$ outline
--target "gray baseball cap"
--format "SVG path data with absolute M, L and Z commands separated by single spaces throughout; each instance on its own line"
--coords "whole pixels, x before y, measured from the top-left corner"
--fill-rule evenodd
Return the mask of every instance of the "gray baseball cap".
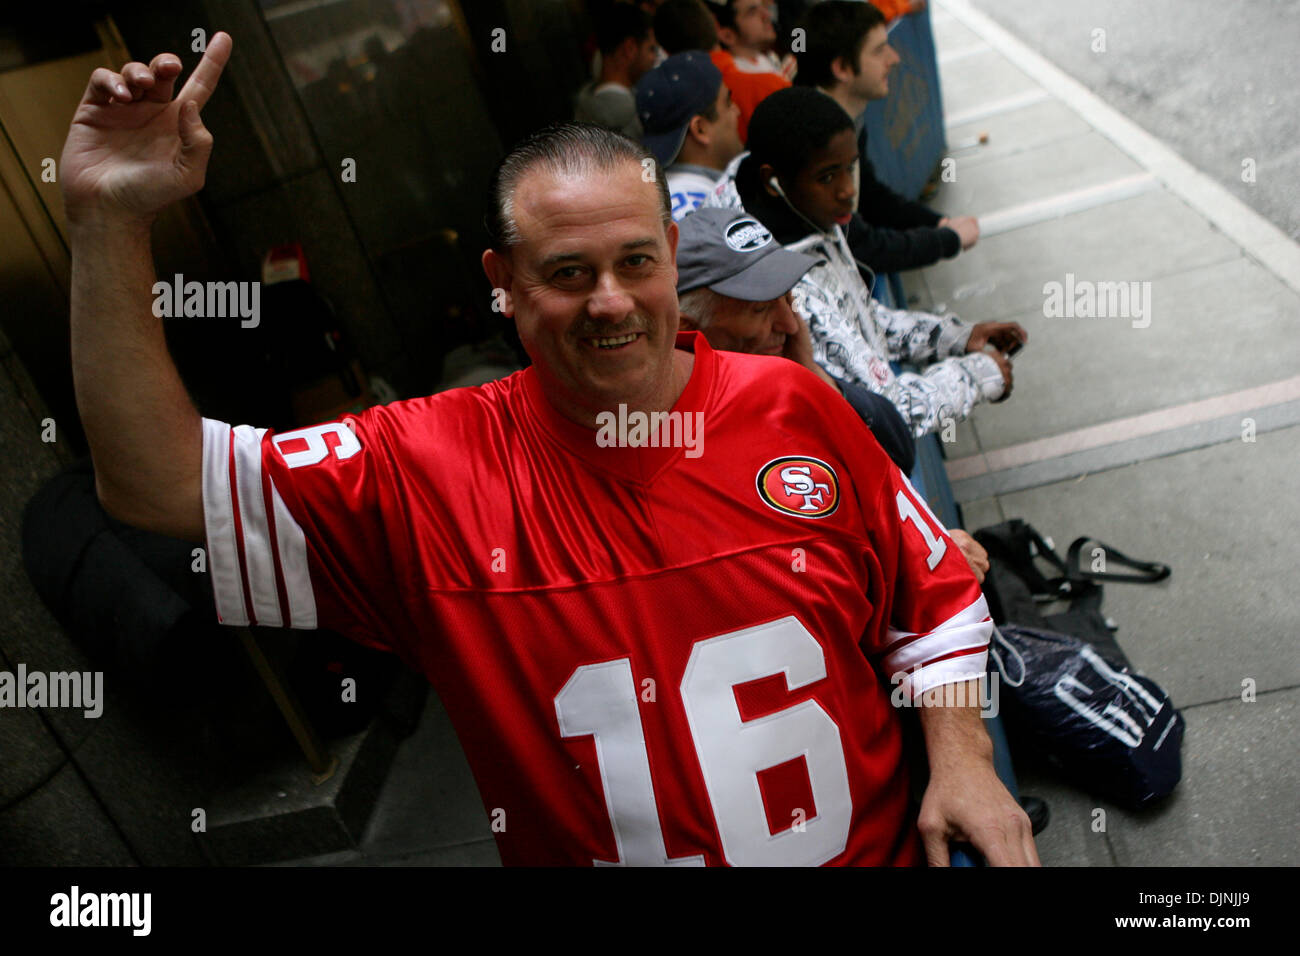
M 702 206 L 679 221 L 680 237 L 677 252 L 678 279 L 677 290 L 679 294 L 705 286 L 723 296 L 753 302 L 770 301 L 786 294 L 810 268 L 825 260 L 784 249 L 758 220 L 742 210 Z

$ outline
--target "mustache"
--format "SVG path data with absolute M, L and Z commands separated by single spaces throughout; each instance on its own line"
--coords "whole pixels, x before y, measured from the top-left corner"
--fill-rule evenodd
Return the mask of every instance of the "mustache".
M 601 322 L 593 321 L 584 321 L 575 326 L 572 333 L 575 338 L 614 337 L 648 331 L 648 323 L 642 317 L 634 317 L 616 326 Z

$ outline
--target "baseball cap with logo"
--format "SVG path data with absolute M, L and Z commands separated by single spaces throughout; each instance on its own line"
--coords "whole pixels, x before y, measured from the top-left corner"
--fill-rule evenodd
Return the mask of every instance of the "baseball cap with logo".
M 784 249 L 757 219 L 741 210 L 702 206 L 678 222 L 680 234 L 677 252 L 678 280 L 677 290 L 679 294 L 705 286 L 721 295 L 750 302 L 762 302 L 776 299 L 788 292 L 810 268 L 825 260 Z
M 716 101 L 723 77 L 706 52 L 688 51 L 670 56 L 662 63 L 644 74 L 638 82 L 636 92 L 636 108 L 643 127 L 642 142 L 665 168 L 673 162 L 684 143 L 688 126 L 693 117 L 707 111 Z

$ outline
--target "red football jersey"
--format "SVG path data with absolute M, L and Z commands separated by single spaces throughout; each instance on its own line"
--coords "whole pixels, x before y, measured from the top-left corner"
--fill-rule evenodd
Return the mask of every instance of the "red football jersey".
M 505 864 L 915 864 L 923 859 L 909 804 L 891 678 L 903 672 L 912 692 L 982 674 L 991 626 L 984 599 L 960 552 L 849 406 L 806 370 L 781 358 L 714 352 L 699 333 L 682 333 L 676 346 L 695 352 L 691 377 L 662 432 L 637 431 L 635 414 L 595 433 L 565 419 L 547 402 L 532 368 L 490 384 L 370 409 L 352 419 L 280 434 L 204 419 L 204 503 L 211 570 L 220 618 L 226 623 L 335 629 L 367 644 L 391 649 L 431 680 L 448 709 L 494 823 Z

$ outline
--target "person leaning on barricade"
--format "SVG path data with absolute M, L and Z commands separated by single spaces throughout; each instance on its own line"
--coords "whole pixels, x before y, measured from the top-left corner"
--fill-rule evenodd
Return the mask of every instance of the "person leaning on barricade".
M 842 232 L 850 218 L 856 185 L 853 173 L 857 157 L 852 120 L 833 99 L 805 87 L 774 92 L 755 112 L 747 152 L 734 160 L 704 205 L 745 210 L 764 224 L 785 247 L 824 259 L 801 279 L 794 293 L 808 319 L 816 362 L 838 379 L 858 384 L 892 400 L 915 437 L 940 430 L 946 422 L 965 419 L 977 403 L 1004 399 L 1012 388 L 1012 364 L 1006 353 L 1027 341 L 1027 332 L 1017 323 L 963 323 L 954 316 L 888 308 L 875 301 Z M 890 361 L 923 364 L 921 373 L 893 373 Z
M 150 223 L 162 209 L 200 189 L 214 141 L 199 118 L 233 49 L 230 36 L 216 32 L 192 78 L 171 98 L 180 63 L 172 54 L 92 74 L 59 163 L 71 235 L 73 375 L 103 507 L 122 521 L 206 545 L 217 610 L 224 624 L 329 628 L 399 655 L 433 682 L 459 735 L 486 807 L 506 822 L 494 835 L 504 864 L 946 864 L 950 839 L 969 840 L 994 864 L 1037 864 L 1029 821 L 996 776 L 978 706 L 936 706 L 946 686 L 962 683 L 974 703 L 992 626 L 982 593 L 951 541 L 846 404 L 796 364 L 713 350 L 698 332 L 678 333 L 675 254 L 678 238 L 661 175 L 645 181 L 645 148 L 591 124 L 551 126 L 514 147 L 493 174 L 484 267 L 534 364 L 500 381 L 371 408 L 342 420 L 282 434 L 203 418 L 188 399 L 151 306 Z M 882 674 L 903 674 L 918 711 L 931 771 L 918 814 L 910 809 L 897 710 Z M 646 420 L 661 423 L 653 437 L 693 435 L 685 446 L 647 440 Z M 633 426 L 611 437 L 610 416 Z

